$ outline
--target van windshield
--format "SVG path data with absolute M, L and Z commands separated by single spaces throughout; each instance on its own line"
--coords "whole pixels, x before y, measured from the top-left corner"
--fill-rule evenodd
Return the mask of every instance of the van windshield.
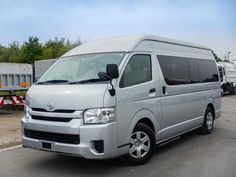
M 51 66 L 40 78 L 37 83 L 38 84 L 50 84 L 61 83 L 59 84 L 66 83 L 86 83 L 83 81 L 87 81 L 96 82 L 100 81 L 98 75 L 99 72 L 106 72 L 106 65 L 109 64 L 115 64 L 119 65 L 124 55 L 124 53 L 119 52 L 117 53 L 108 53 L 88 54 L 84 55 L 74 56 L 67 57 L 60 59 Z

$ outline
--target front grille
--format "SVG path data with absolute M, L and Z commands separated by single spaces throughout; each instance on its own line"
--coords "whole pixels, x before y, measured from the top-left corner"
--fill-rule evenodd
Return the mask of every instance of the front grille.
M 32 115 L 31 118 L 37 120 L 49 121 L 62 122 L 68 122 L 72 120 L 72 118 L 67 118 L 53 117 L 39 116 Z
M 60 113 L 73 113 L 76 111 L 74 110 L 60 109 L 57 109 L 53 111 L 47 111 L 46 109 L 40 108 L 30 108 L 34 111 L 41 112 L 47 112 Z
M 71 144 L 79 144 L 80 142 L 80 137 L 79 135 L 71 134 L 66 134 L 56 133 L 40 131 L 32 130 L 28 129 L 24 129 L 24 133 L 26 137 L 39 140 L 53 141 L 55 142 Z

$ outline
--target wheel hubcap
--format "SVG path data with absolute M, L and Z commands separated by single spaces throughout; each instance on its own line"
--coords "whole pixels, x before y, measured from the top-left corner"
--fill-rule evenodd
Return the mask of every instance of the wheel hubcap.
M 209 112 L 207 113 L 206 122 L 208 130 L 211 130 L 213 125 L 213 116 L 211 112 Z
M 138 132 L 134 132 L 131 137 L 130 142 L 129 154 L 133 157 L 136 158 L 141 158 L 145 156 L 149 151 L 150 147 L 150 140 L 149 136 L 145 133 L 141 131 L 136 131 Z

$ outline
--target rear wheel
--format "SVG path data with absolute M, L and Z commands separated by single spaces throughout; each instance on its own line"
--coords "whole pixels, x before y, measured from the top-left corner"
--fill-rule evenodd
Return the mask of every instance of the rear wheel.
M 212 132 L 214 124 L 214 116 L 213 111 L 211 107 L 207 107 L 206 112 L 205 110 L 204 121 L 201 128 L 200 129 L 201 133 L 206 134 L 210 134 Z
M 236 87 L 234 87 L 233 84 L 230 88 L 230 91 L 229 91 L 231 95 L 234 95 L 236 92 Z
M 130 138 L 130 142 L 129 153 L 123 157 L 123 160 L 130 165 L 138 165 L 146 163 L 152 156 L 155 149 L 155 135 L 151 128 L 145 124 L 141 123 L 138 123 L 135 128 Z

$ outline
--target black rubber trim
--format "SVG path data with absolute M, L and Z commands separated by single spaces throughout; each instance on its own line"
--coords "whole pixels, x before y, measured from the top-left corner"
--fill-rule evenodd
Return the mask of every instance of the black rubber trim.
M 47 111 L 46 109 L 40 108 L 30 108 L 34 111 L 43 112 L 47 112 L 60 113 L 72 113 L 76 111 L 74 110 L 69 110 L 59 109 L 52 111 Z
M 116 148 L 122 148 L 130 145 L 130 143 L 125 143 L 127 144 L 120 145 Z
M 52 141 L 61 143 L 74 144 L 79 144 L 80 142 L 80 136 L 77 134 L 66 134 L 50 132 L 38 131 L 36 130 L 24 129 L 24 133 L 26 137 L 39 140 Z
M 58 122 L 69 122 L 73 119 L 72 118 L 68 118 L 54 117 L 39 116 L 32 115 L 31 118 L 35 120 L 51 121 Z

